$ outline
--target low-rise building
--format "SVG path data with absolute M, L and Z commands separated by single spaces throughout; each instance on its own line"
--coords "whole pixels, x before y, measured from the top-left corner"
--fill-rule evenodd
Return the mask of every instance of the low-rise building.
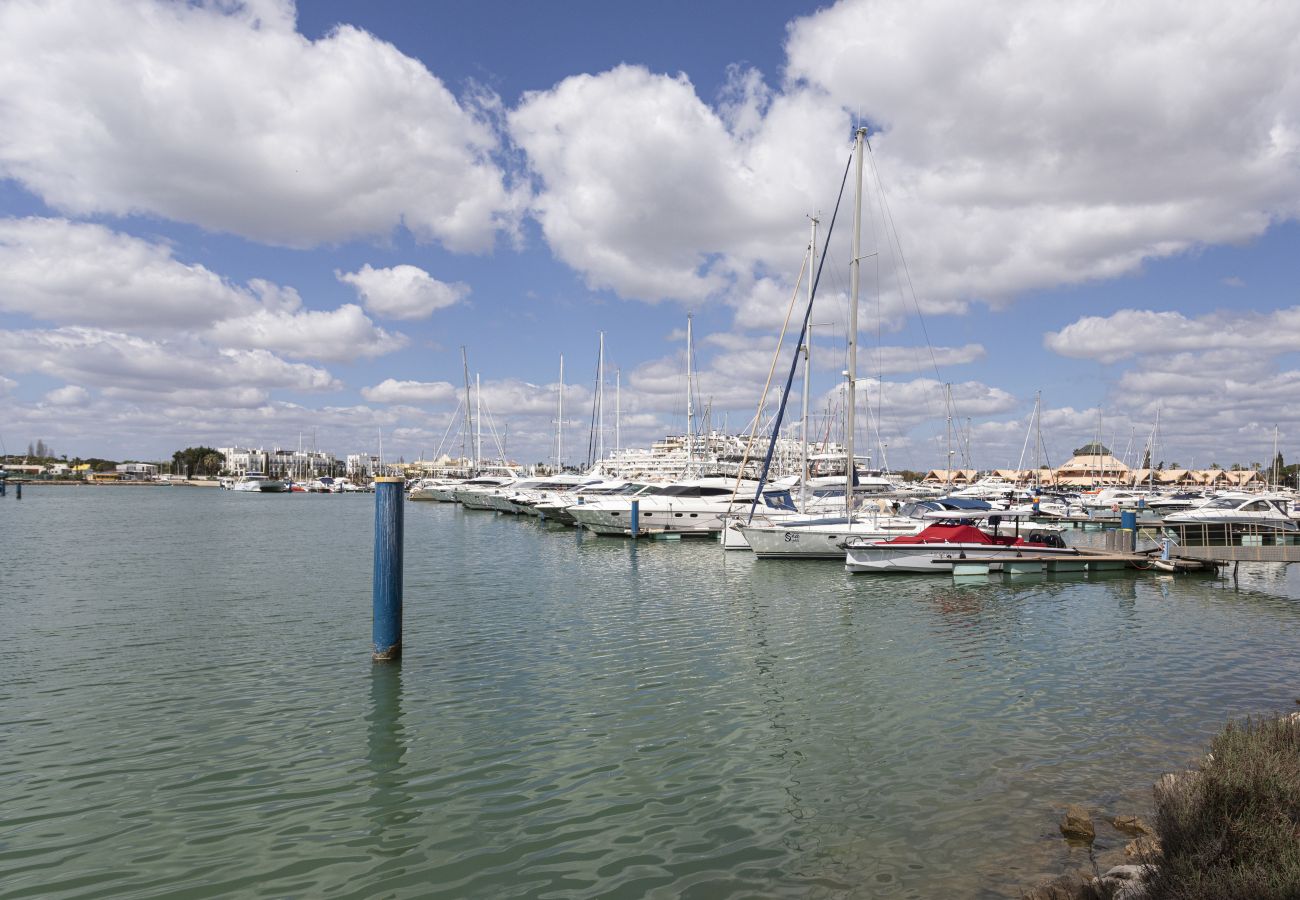
M 382 462 L 379 456 L 368 454 L 349 454 L 346 458 L 346 476 L 353 479 L 362 478 L 370 478 L 380 473 L 382 466 Z
M 159 467 L 155 464 L 132 462 L 117 465 L 116 470 L 122 481 L 154 481 L 158 479 Z

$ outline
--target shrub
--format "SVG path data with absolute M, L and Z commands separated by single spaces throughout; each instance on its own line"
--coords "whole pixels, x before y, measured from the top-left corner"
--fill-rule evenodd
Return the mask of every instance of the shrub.
M 1179 777 L 1157 790 L 1156 827 L 1165 855 L 1149 888 L 1150 900 L 1218 900 L 1222 898 L 1257 898 L 1261 900 L 1300 898 L 1300 721 L 1291 717 L 1231 724 L 1212 741 L 1211 752 L 1200 770 Z

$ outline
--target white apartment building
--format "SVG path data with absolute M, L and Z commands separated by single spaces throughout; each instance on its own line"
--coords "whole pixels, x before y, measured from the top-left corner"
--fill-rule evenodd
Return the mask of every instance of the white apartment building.
M 372 454 L 349 454 L 346 458 L 346 476 L 352 479 L 363 478 L 371 478 L 380 473 L 382 466 L 380 457 Z
M 307 480 L 337 474 L 338 463 L 333 454 L 315 451 L 274 448 L 269 451 L 261 448 L 255 449 L 237 447 L 217 448 L 225 456 L 225 468 L 232 476 L 241 476 L 250 471 L 259 472 L 276 477 L 288 477 L 297 480 Z

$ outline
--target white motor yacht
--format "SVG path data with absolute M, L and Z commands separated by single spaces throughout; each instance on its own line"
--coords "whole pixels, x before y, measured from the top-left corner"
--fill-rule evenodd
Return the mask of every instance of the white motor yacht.
M 517 478 L 506 476 L 481 476 L 461 482 L 452 492 L 455 500 L 467 509 L 491 510 L 493 507 L 490 498 L 509 490 L 516 482 Z
M 1263 526 L 1288 531 L 1295 531 L 1300 527 L 1291 515 L 1291 498 L 1280 495 L 1266 495 L 1239 493 L 1223 494 L 1197 507 L 1167 515 L 1163 519 L 1163 523 L 1169 525 L 1246 525 Z
M 571 507 L 620 497 L 627 498 L 655 494 L 662 485 L 617 479 L 603 481 L 563 491 L 553 492 L 536 504 L 534 508 L 538 515 L 545 519 L 571 525 L 577 524 L 570 511 Z
M 460 486 L 464 484 L 464 479 L 424 478 L 415 483 L 408 492 L 408 499 L 413 500 L 450 502 L 454 500 L 454 491 Z
M 281 493 L 290 491 L 290 484 L 288 480 L 271 478 L 264 473 L 251 471 L 246 473 L 234 482 L 231 489 L 238 492 L 259 493 Z
M 643 533 L 707 534 L 722 531 L 725 516 L 739 514 L 755 503 L 756 482 L 741 481 L 738 488 L 736 480 L 731 478 L 709 477 L 665 485 L 652 495 L 636 498 L 639 509 L 638 530 Z M 616 497 L 567 507 L 577 524 L 597 533 L 608 534 L 630 534 L 632 498 Z M 761 493 L 758 503 L 765 508 L 795 510 L 789 489 L 769 490 Z

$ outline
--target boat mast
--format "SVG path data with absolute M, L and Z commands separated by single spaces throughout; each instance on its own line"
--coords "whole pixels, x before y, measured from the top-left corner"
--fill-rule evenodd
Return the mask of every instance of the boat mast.
M 801 462 L 800 497 L 800 511 L 807 509 L 807 483 L 809 476 L 808 443 L 808 426 L 811 360 L 812 324 L 810 320 L 803 349 L 804 361 L 804 373 L 801 421 L 802 455 Z M 811 232 L 809 247 L 809 256 L 808 301 L 810 308 L 813 302 L 813 285 L 814 279 L 811 274 L 815 269 L 817 227 L 819 219 L 810 216 Z
M 1273 473 L 1270 486 L 1270 490 L 1276 490 L 1279 486 L 1280 473 L 1277 465 L 1278 451 L 1278 427 L 1275 423 L 1272 467 Z
M 470 382 L 465 346 L 461 346 L 465 388 L 465 406 L 466 426 L 462 442 L 462 457 L 470 462 L 470 476 L 477 471 L 478 462 L 476 458 L 471 460 L 470 455 L 472 450 L 473 420 L 470 387 Z
M 615 430 L 615 451 L 621 450 L 621 368 L 616 368 L 616 407 Z
M 947 464 L 945 476 L 946 482 L 951 489 L 954 479 L 952 466 L 954 453 L 953 446 L 952 411 L 952 388 L 951 383 L 946 383 L 945 388 L 946 420 Z
M 1041 483 L 1042 464 L 1041 459 L 1042 442 L 1041 435 L 1041 390 L 1036 392 L 1035 413 L 1035 425 L 1036 429 L 1035 442 L 1035 464 L 1034 483 L 1038 487 Z
M 686 371 L 687 396 L 686 417 L 686 439 L 688 459 L 687 475 L 689 478 L 693 474 L 695 467 L 693 434 L 692 363 L 691 357 L 693 349 L 692 338 L 692 315 L 688 313 L 687 330 Z
M 477 429 L 475 440 L 475 458 L 476 466 L 481 463 L 482 455 L 481 442 L 482 436 L 481 432 L 482 426 L 481 395 L 481 377 L 479 373 L 475 373 L 475 401 L 478 408 L 476 409 Z
M 563 411 L 564 377 L 564 365 L 563 354 L 560 355 L 559 376 L 558 407 L 557 414 L 556 451 L 556 468 L 558 473 L 563 471 L 562 455 Z
M 604 334 L 602 330 L 599 334 L 598 365 L 597 406 L 597 456 L 598 462 L 604 459 L 603 439 L 604 383 L 603 369 L 604 361 Z
M 855 136 L 855 170 L 856 184 L 852 254 L 850 263 L 851 287 L 848 330 L 848 373 L 846 415 L 846 524 L 852 520 L 855 473 L 854 440 L 857 364 L 858 312 L 860 276 L 860 253 L 862 201 L 863 156 L 866 133 L 866 127 L 858 127 Z

